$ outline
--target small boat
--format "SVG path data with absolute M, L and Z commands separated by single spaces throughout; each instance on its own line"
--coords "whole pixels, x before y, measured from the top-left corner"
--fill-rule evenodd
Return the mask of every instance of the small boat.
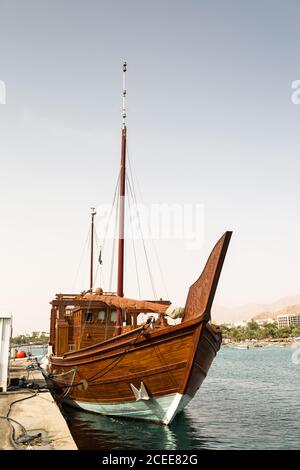
M 58 397 L 65 403 L 92 412 L 116 417 L 133 418 L 168 425 L 180 411 L 184 409 L 199 389 L 220 347 L 222 339 L 220 327 L 211 323 L 211 308 L 232 232 L 228 231 L 219 239 L 212 251 L 201 275 L 189 289 L 184 308 L 174 308 L 169 300 L 140 300 L 124 297 L 123 286 L 124 260 L 124 210 L 126 159 L 126 140 L 127 136 L 125 98 L 127 89 L 123 88 L 123 114 L 120 183 L 118 261 L 118 283 L 116 292 L 105 292 L 100 288 L 93 289 L 93 251 L 91 255 L 90 289 L 80 294 L 57 294 L 51 302 L 50 343 L 52 350 L 46 369 L 46 377 L 52 384 Z M 140 313 L 148 314 L 148 319 L 142 325 L 138 325 L 137 318 Z M 91 230 L 91 250 L 93 250 L 93 232 L 95 211 L 92 211 Z M 177 318 L 179 322 L 170 324 L 168 318 Z M 124 81 L 127 67 L 125 62 L 123 66 Z

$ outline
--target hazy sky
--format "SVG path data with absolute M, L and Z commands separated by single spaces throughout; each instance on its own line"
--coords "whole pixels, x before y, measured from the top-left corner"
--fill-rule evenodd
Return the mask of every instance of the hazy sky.
M 215 302 L 228 307 L 246 303 L 272 302 L 283 296 L 299 293 L 300 264 L 299 181 L 300 142 L 299 138 L 300 106 L 291 103 L 292 82 L 300 78 L 299 51 L 300 3 L 295 0 L 232 1 L 170 0 L 135 1 L 67 0 L 0 0 L 0 78 L 6 85 L 6 104 L 0 104 L 1 215 L 0 238 L 0 311 L 13 312 L 15 332 L 49 329 L 49 302 L 56 292 L 78 291 L 88 287 L 88 257 L 84 254 L 77 278 L 76 276 L 89 224 L 89 207 L 111 202 L 119 165 L 121 116 L 122 60 L 128 61 L 128 147 L 145 203 L 203 204 L 205 213 L 205 242 L 200 250 L 187 250 L 184 240 L 156 242 L 169 296 L 178 304 L 184 304 L 188 287 L 198 276 L 211 247 L 225 230 L 232 229 L 234 233 L 220 282 Z M 137 296 L 133 270 L 127 268 L 126 296 Z M 157 273 L 156 280 L 159 294 L 166 295 Z M 152 296 L 145 280 L 144 297 Z

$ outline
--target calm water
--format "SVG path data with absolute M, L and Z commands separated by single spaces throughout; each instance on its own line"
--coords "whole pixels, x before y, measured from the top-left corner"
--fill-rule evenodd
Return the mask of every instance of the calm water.
M 300 365 L 293 364 L 292 355 L 295 350 L 291 348 L 268 347 L 243 350 L 223 348 L 219 353 L 198 393 L 183 412 L 177 416 L 169 427 L 165 427 L 134 421 L 110 418 L 75 410 L 69 407 L 65 407 L 66 416 L 72 433 L 79 449 L 146 449 L 185 449 L 300 449 Z
M 46 354 L 48 349 L 48 345 L 47 344 L 43 345 L 32 345 L 16 347 L 15 349 L 21 350 L 26 352 L 28 356 L 28 352 L 29 353 L 33 356 L 42 356 Z

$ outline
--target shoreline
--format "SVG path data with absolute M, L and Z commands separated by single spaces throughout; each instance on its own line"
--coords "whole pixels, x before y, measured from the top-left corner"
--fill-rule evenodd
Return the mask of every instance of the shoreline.
M 283 347 L 292 346 L 300 346 L 300 341 L 292 338 L 275 338 L 273 339 L 267 338 L 258 340 L 254 339 L 250 340 L 232 341 L 228 339 L 222 340 L 222 347 L 240 347 L 255 348 L 275 346 Z

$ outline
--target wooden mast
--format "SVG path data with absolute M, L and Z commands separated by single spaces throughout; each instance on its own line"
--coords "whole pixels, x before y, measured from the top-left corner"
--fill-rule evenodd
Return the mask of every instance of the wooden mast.
M 125 189 L 126 167 L 126 79 L 127 63 L 123 62 L 123 97 L 122 120 L 122 132 L 121 155 L 120 187 L 119 223 L 118 257 L 118 269 L 117 292 L 118 296 L 124 297 L 124 236 L 125 214 Z M 122 327 L 122 309 L 117 309 L 116 330 L 116 335 L 120 335 Z
M 96 210 L 92 206 L 91 211 L 91 244 L 90 263 L 90 288 L 91 292 L 93 288 L 93 256 L 94 238 L 94 217 L 96 214 Z

